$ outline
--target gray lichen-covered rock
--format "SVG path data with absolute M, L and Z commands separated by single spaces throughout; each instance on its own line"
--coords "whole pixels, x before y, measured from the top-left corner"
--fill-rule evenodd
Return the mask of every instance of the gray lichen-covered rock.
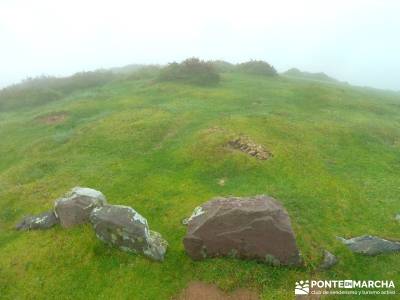
M 197 261 L 208 257 L 229 256 L 244 259 L 254 259 L 275 265 L 301 265 L 301 260 L 288 214 L 281 204 L 274 199 L 266 196 L 257 196 L 246 198 L 219 198 L 209 201 L 195 209 L 192 215 L 188 220 L 188 230 L 183 242 L 188 255 Z
M 60 222 L 59 221 L 53 211 L 49 211 L 35 216 L 28 216 L 24 218 L 23 218 L 21 222 L 17 224 L 15 228 L 18 230 L 29 230 L 44 229 L 48 229 Z
M 75 187 L 68 193 L 62 198 L 56 200 L 55 205 L 55 212 L 60 221 L 61 226 L 65 228 L 73 227 L 73 226 L 89 222 L 89 218 L 90 214 L 94 208 L 102 206 L 106 204 L 106 199 L 104 195 L 99 191 L 89 188 Z
M 340 237 L 337 238 L 353 252 L 362 254 L 370 256 L 379 255 L 377 254 L 396 252 L 400 251 L 400 242 L 392 241 L 373 236 L 366 235 L 349 239 L 345 239 Z
M 143 254 L 154 260 L 161 261 L 163 260 L 168 246 L 168 244 L 159 233 L 150 230 L 146 219 L 143 217 L 131 207 L 119 205 L 105 205 L 105 206 L 94 209 L 90 216 L 90 220 L 96 233 L 96 236 L 105 243 L 115 246 L 124 251 Z
M 323 260 L 320 266 L 319 265 L 319 269 L 324 270 L 330 269 L 331 268 L 335 265 L 336 265 L 338 261 L 337 257 L 328 251 L 326 250 L 324 250 L 324 255 Z

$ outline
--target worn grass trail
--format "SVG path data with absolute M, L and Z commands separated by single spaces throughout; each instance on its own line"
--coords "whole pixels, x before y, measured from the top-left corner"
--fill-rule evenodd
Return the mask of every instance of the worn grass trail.
M 400 224 L 394 220 L 394 215 L 400 212 L 400 96 L 392 93 L 319 82 L 286 78 L 267 78 L 238 74 L 225 74 L 219 87 L 208 88 L 168 83 L 154 83 L 150 80 L 116 81 L 103 87 L 74 93 L 63 99 L 27 110 L 0 112 L 0 299 L 171 299 L 192 280 L 212 282 L 227 290 L 243 287 L 256 289 L 267 299 L 292 299 L 295 281 L 312 278 L 333 279 L 362 279 L 393 280 L 400 285 L 400 254 L 367 257 L 351 254 L 336 240 L 335 236 L 351 237 L 364 234 L 372 234 L 400 240 Z M 195 263 L 186 256 L 181 242 L 186 230 L 180 221 L 190 214 L 194 207 L 214 196 L 243 195 L 267 194 L 279 199 L 289 212 L 306 267 L 297 269 L 271 267 L 255 262 L 246 262 L 233 259 L 215 259 Z M 59 228 L 37 232 L 15 232 L 12 227 L 24 214 L 41 212 L 52 207 L 54 199 L 76 185 L 92 187 L 103 192 L 110 203 L 132 206 L 148 219 L 151 228 L 161 233 L 170 243 L 165 262 L 159 263 L 108 247 L 97 240 L 89 225 L 67 230 Z M 269 161 L 260 161 L 243 153 L 225 147 L 230 138 L 242 134 L 267 147 L 275 155 Z M 341 262 L 330 271 L 314 272 L 321 258 L 323 248 L 339 256 Z M 65 116 L 61 123 L 47 124 L 40 117 L 62 112 Z

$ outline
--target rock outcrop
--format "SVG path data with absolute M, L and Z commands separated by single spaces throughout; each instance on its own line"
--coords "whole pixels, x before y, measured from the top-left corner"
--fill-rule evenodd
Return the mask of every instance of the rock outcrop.
M 136 253 L 141 253 L 154 260 L 161 261 L 164 259 L 168 244 L 159 233 L 150 230 L 146 219 L 143 217 L 131 207 L 119 205 L 107 205 L 95 208 L 89 216 L 97 237 L 104 242 L 110 245 L 117 247 L 121 250 Z
M 93 209 L 97 207 L 100 207 L 106 204 L 106 199 L 104 195 L 100 192 L 96 190 L 89 188 L 75 187 L 68 193 L 62 198 L 56 200 L 55 205 L 55 212 L 60 221 L 61 226 L 65 228 L 69 228 L 77 225 L 89 222 L 89 217 Z
M 44 229 L 48 229 L 59 223 L 58 219 L 54 213 L 54 211 L 50 211 L 34 216 L 28 216 L 22 219 L 23 220 L 14 227 L 18 230 L 31 230 Z
M 392 241 L 384 239 L 374 236 L 365 235 L 363 236 L 357 237 L 349 239 L 346 239 L 339 237 L 338 238 L 341 242 L 349 248 L 352 252 L 361 254 L 369 256 L 373 256 L 385 253 L 397 252 L 400 251 L 400 242 Z
M 229 256 L 244 259 L 254 259 L 275 265 L 301 265 L 300 253 L 296 245 L 295 237 L 288 214 L 282 205 L 274 199 L 266 196 L 254 196 L 256 197 L 240 198 L 235 197 L 227 198 L 218 198 L 210 201 L 196 208 L 188 221 L 188 230 L 183 242 L 188 255 L 197 261 L 208 257 Z

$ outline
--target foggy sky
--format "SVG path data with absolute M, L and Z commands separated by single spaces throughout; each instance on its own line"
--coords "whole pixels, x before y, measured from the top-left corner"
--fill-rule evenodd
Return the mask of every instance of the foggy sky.
M 213 0 L 191 1 L 168 0 L 160 1 L 151 0 L 131 1 L 115 0 L 111 1 L 91 0 L 0 0 L 0 87 L 16 82 L 29 76 L 46 75 L 68 75 L 79 71 L 113 67 L 134 63 L 155 63 L 162 64 L 195 56 L 205 59 L 223 59 L 234 63 L 254 59 L 261 59 L 269 62 L 281 71 L 294 67 L 307 71 L 318 72 L 322 71 L 338 79 L 352 84 L 400 90 L 400 0 L 338 0 L 326 1 L 322 0 L 238 1 Z

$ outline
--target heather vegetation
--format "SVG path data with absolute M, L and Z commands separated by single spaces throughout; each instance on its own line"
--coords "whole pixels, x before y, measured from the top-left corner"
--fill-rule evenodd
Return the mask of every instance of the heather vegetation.
M 250 61 L 238 64 L 235 68 L 240 72 L 250 74 L 268 76 L 277 76 L 278 74 L 274 67 L 272 66 L 268 63 L 263 61 L 256 60 L 252 60 Z
M 101 71 L 83 72 L 77 73 L 71 76 L 62 78 L 47 76 L 43 76 L 35 78 L 29 78 L 23 81 L 22 83 L 13 85 L 0 90 L 0 110 L 11 110 L 16 108 L 25 109 L 33 106 L 45 104 L 49 102 L 55 101 L 72 93 L 87 89 L 100 87 L 108 83 L 117 78 L 117 75 L 109 71 L 99 70 Z
M 43 105 L 47 103 L 56 101 L 74 93 L 85 90 L 99 88 L 114 81 L 145 80 L 143 79 L 154 80 L 161 82 L 178 82 L 188 84 L 203 86 L 216 86 L 220 81 L 220 74 L 230 72 L 239 72 L 251 74 L 273 76 L 277 75 L 275 69 L 267 63 L 262 61 L 251 61 L 235 65 L 222 60 L 204 61 L 197 58 L 189 58 L 180 63 L 172 63 L 165 66 L 155 65 L 139 65 L 135 64 L 111 69 L 77 73 L 71 76 L 65 77 L 42 76 L 34 78 L 29 78 L 18 84 L 13 85 L 0 90 L 0 110 L 5 111 L 16 109 L 28 109 L 38 105 Z
M 216 85 L 220 80 L 220 76 L 212 63 L 203 61 L 197 58 L 189 58 L 180 63 L 175 62 L 170 64 L 162 69 L 159 76 L 159 81 L 173 81 L 206 86 L 212 85 Z
M 220 73 L 230 72 L 234 71 L 235 67 L 235 65 L 229 62 L 222 60 L 212 60 L 208 62 L 213 65 L 216 70 Z

